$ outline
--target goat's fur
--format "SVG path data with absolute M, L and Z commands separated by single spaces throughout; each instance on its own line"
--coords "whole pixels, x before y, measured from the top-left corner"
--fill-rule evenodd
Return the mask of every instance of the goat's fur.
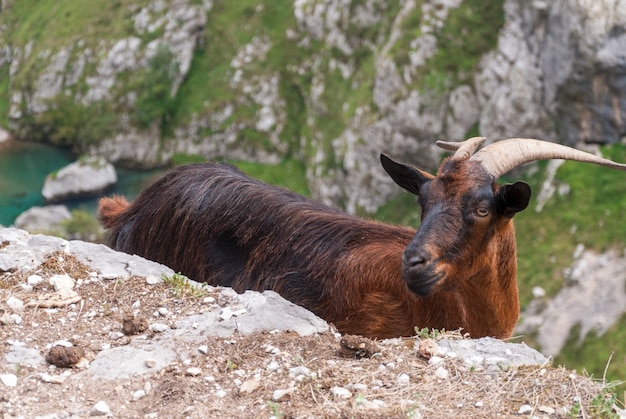
M 120 196 L 100 199 L 99 215 L 100 222 L 109 230 L 108 244 L 115 249 L 156 261 L 199 281 L 231 287 L 238 292 L 271 289 L 293 302 L 305 307 L 336 326 L 340 332 L 379 338 L 413 335 L 416 328 L 461 329 L 474 337 L 486 336 L 509 337 L 517 320 L 519 308 L 515 271 L 515 240 L 509 205 L 498 194 L 499 188 L 478 165 L 450 160 L 441 167 L 437 178 L 413 168 L 393 162 L 383 165 L 400 185 L 419 195 L 422 208 L 422 226 L 417 234 L 414 228 L 393 226 L 352 216 L 279 187 L 268 185 L 244 175 L 234 167 L 218 163 L 194 164 L 173 169 L 141 193 L 131 205 Z M 427 266 L 430 277 L 440 279 L 422 284 L 402 259 L 412 248 L 429 253 L 435 264 Z M 462 211 L 473 211 L 476 199 L 488 200 L 493 214 L 488 221 L 465 215 Z M 416 176 L 418 183 L 429 186 L 412 185 Z

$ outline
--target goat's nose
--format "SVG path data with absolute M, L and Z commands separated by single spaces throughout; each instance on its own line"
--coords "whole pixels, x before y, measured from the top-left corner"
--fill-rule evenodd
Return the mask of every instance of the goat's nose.
M 429 255 L 425 252 L 422 251 L 409 254 L 404 253 L 402 259 L 403 264 L 407 267 L 410 268 L 416 267 L 425 264 L 429 259 Z

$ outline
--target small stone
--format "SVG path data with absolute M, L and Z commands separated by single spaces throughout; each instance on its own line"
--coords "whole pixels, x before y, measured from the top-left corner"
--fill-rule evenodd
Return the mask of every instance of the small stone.
M 248 394 L 253 392 L 255 390 L 261 385 L 260 380 L 256 379 L 252 379 L 246 381 L 241 384 L 240 388 L 240 392 L 244 394 Z
M 66 377 L 64 376 L 56 375 L 52 375 L 45 373 L 41 373 L 40 376 L 41 381 L 47 383 L 57 384 L 61 384 L 65 381 Z
M 72 290 L 75 285 L 75 280 L 67 274 L 60 275 L 53 275 L 49 280 L 50 284 L 54 286 L 55 291 L 59 292 L 64 291 Z
M 94 406 L 90 412 L 90 416 L 104 416 L 109 414 L 110 413 L 110 409 L 107 403 L 103 401 L 98 401 Z
M 523 415 L 527 415 L 532 413 L 533 409 L 530 405 L 526 404 L 523 404 L 518 411 L 518 414 Z
M 199 352 L 205 355 L 208 354 L 208 346 L 206 345 L 201 345 L 198 349 Z
M 309 368 L 302 366 L 296 366 L 298 367 L 289 368 L 289 375 L 294 377 L 303 376 L 307 377 L 311 375 L 311 372 Z
M 225 390 L 221 389 L 215 393 L 216 397 L 221 398 L 222 398 L 226 397 L 228 393 Z
M 447 379 L 449 376 L 449 371 L 443 367 L 442 368 L 441 366 L 437 368 L 435 372 L 435 376 L 440 379 Z
M 150 285 L 154 285 L 160 282 L 162 282 L 162 279 L 159 277 L 155 275 L 148 275 L 150 276 L 146 277 L 146 283 Z
M 169 310 L 165 307 L 161 307 L 158 309 L 158 313 L 162 316 L 168 316 L 170 314 Z
M 443 358 L 442 358 L 438 356 L 433 356 L 428 360 L 428 364 L 431 365 L 435 365 L 440 363 L 443 362 Z
M 216 302 L 215 298 L 213 297 L 208 296 L 203 299 L 203 303 L 206 304 L 211 304 Z
M 17 383 L 17 376 L 13 374 L 0 374 L 0 381 L 5 385 L 8 387 L 16 387 Z
M 272 361 L 267 365 L 266 369 L 271 372 L 274 371 L 278 370 L 280 367 L 279 363 L 276 361 Z
M 202 371 L 200 368 L 196 367 L 191 367 L 186 370 L 186 374 L 190 376 L 196 376 L 200 375 Z
M 20 312 L 24 310 L 24 302 L 19 299 L 13 296 L 10 296 L 6 301 L 7 306 L 14 312 Z
M 161 333 L 166 331 L 170 329 L 171 328 L 167 325 L 162 323 L 154 323 L 149 326 L 149 330 L 156 333 Z
M 293 389 L 278 389 L 273 392 L 272 396 L 272 400 L 276 401 L 277 402 L 282 402 L 290 399 L 291 398 L 291 394 L 293 391 Z
M 146 359 L 144 363 L 148 368 L 154 368 L 156 365 L 156 360 L 152 359 Z
M 551 415 L 552 415 L 555 413 L 555 409 L 551 407 L 543 405 L 540 405 L 538 408 L 539 411 L 546 414 Z
M 132 398 L 133 401 L 137 401 L 141 399 L 146 396 L 146 392 L 142 389 L 141 389 L 134 392 Z
M 409 375 L 403 373 L 399 375 L 397 379 L 398 384 L 404 385 L 410 383 L 410 379 Z
M 344 387 L 340 387 L 336 386 L 337 387 L 332 387 L 330 391 L 334 396 L 345 399 L 352 397 L 352 393 Z
M 473 405 L 477 408 L 482 408 L 484 404 L 483 403 L 482 401 L 479 401 L 477 402 Z
M 30 275 L 27 280 L 27 283 L 30 285 L 36 285 L 42 282 L 43 281 L 43 277 L 39 276 L 41 275 Z

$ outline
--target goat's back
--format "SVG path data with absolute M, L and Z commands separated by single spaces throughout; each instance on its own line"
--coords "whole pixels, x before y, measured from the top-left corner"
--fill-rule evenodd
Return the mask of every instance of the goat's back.
M 135 201 L 123 210 L 124 202 L 101 200 L 99 216 L 109 228 L 109 245 L 117 250 L 139 255 L 164 264 L 194 279 L 216 285 L 232 286 L 236 291 L 273 289 L 292 301 L 310 307 L 313 301 L 320 301 L 335 286 L 341 286 L 343 272 L 342 259 L 358 258 L 359 249 L 369 246 L 395 252 L 399 272 L 400 254 L 415 232 L 411 229 L 390 226 L 354 217 L 285 189 L 260 182 L 245 175 L 232 166 L 218 163 L 202 163 L 178 167 L 170 171 L 142 192 Z

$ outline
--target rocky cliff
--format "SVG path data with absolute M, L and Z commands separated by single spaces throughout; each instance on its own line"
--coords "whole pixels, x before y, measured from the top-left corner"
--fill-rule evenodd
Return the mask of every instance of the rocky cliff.
M 199 154 L 208 158 L 238 158 L 269 162 L 290 158 L 305 161 L 311 191 L 316 197 L 345 206 L 349 210 L 375 210 L 396 190 L 384 176 L 371 171 L 381 150 L 433 168 L 439 152 L 431 147 L 434 138 L 460 139 L 478 132 L 492 140 L 515 136 L 532 136 L 572 144 L 582 141 L 606 143 L 618 141 L 626 132 L 626 47 L 626 3 L 614 0 L 552 1 L 495 0 L 491 2 L 468 0 L 391 1 L 302 0 L 265 3 L 174 0 L 109 2 L 98 14 L 72 1 L 50 7 L 34 2 L 4 1 L 0 18 L 0 112 L 0 120 L 20 139 L 41 139 L 74 146 L 78 151 L 102 154 L 114 163 L 145 167 L 165 164 L 175 153 Z

